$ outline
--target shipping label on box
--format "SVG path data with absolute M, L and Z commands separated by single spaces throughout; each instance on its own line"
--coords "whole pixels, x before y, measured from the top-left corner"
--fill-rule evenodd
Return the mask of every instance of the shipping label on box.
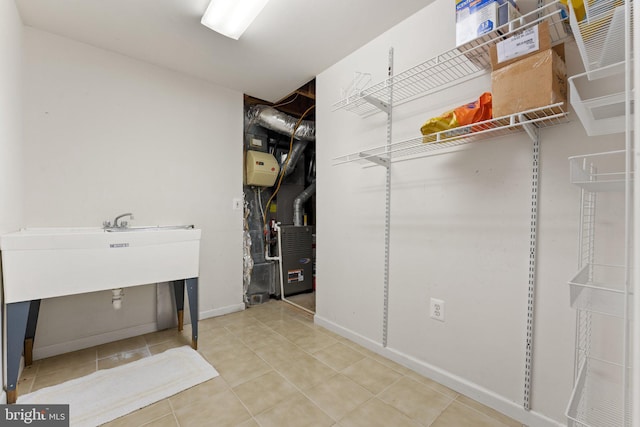
M 512 37 L 497 44 L 497 58 L 498 62 L 502 62 L 522 56 L 539 50 L 538 26 L 534 26 Z
M 535 53 L 549 49 L 551 46 L 551 41 L 548 22 L 545 21 L 537 25 L 526 29 L 506 39 L 491 46 L 490 53 L 492 68 L 494 70 L 501 68 Z

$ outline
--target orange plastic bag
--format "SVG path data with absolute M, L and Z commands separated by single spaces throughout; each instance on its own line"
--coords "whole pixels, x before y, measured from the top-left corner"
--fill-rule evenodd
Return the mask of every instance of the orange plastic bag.
M 423 141 L 424 143 L 436 141 L 435 133 L 491 119 L 492 117 L 492 98 L 491 93 L 485 92 L 475 101 L 456 108 L 437 117 L 428 120 L 421 128 L 421 132 L 424 136 Z M 476 130 L 472 128 L 463 130 L 468 133 Z

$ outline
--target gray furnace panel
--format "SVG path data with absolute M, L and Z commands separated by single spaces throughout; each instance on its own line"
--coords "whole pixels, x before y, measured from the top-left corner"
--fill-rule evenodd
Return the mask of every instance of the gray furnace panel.
M 313 227 L 309 226 L 281 226 L 282 267 L 284 297 L 310 291 L 313 289 L 313 248 L 312 235 Z

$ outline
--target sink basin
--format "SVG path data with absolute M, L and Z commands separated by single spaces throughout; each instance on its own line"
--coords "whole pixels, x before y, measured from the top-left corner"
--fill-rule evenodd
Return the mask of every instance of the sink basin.
M 199 246 L 201 231 L 191 226 L 148 226 L 132 227 L 115 231 L 96 227 L 78 228 L 27 228 L 0 236 L 5 303 L 10 303 L 154 283 L 198 277 L 199 263 Z
M 111 227 L 105 228 L 105 231 L 110 232 L 120 232 L 143 231 L 153 231 L 174 230 L 193 229 L 195 225 L 158 225 L 156 226 L 143 226 L 121 227 Z

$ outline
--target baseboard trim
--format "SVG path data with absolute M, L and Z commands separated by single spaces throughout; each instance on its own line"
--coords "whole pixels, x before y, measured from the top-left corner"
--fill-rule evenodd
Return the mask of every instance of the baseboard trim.
M 208 318 L 216 317 L 236 312 L 242 311 L 246 308 L 244 303 L 240 303 L 206 311 L 200 313 L 200 321 Z
M 158 330 L 156 322 L 146 324 L 90 336 L 42 347 L 37 347 L 37 341 L 34 350 L 34 360 L 37 360 L 58 355 L 91 347 L 111 342 L 155 332 Z M 202 320 L 244 310 L 246 306 L 242 303 L 201 312 L 198 319 Z M 190 321 L 188 314 L 185 317 L 185 324 Z
M 543 427 L 562 427 L 567 425 L 535 411 L 527 411 L 521 406 L 505 397 L 447 371 L 389 347 L 384 347 L 378 342 L 352 331 L 316 314 L 314 318 L 314 323 L 327 329 L 401 365 L 452 389 L 453 390 L 496 410 L 528 426 Z
M 158 331 L 156 322 L 132 327 L 90 336 L 42 347 L 34 347 L 34 360 L 37 360 L 87 348 L 115 341 Z

